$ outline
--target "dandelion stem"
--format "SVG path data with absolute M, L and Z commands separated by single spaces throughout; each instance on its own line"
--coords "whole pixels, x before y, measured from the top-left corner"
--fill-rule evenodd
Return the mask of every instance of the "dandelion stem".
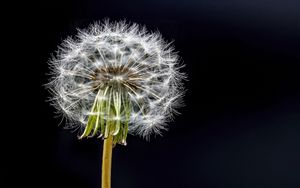
M 113 137 L 114 136 L 110 135 L 105 139 L 104 138 L 103 150 L 102 167 L 102 188 L 110 188 L 111 186 L 111 169 L 112 153 L 113 141 Z

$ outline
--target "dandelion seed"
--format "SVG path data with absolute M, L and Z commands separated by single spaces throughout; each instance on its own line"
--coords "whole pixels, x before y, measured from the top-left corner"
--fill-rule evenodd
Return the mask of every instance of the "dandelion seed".
M 79 125 L 85 128 L 84 133 L 81 133 L 81 138 L 89 136 L 97 126 L 100 127 L 95 134 L 104 134 L 106 127 L 115 125 L 108 125 L 106 121 L 111 119 L 123 129 L 128 124 L 129 133 L 139 135 L 148 138 L 151 134 L 160 133 L 160 129 L 165 129 L 166 123 L 172 115 L 173 111 L 173 107 L 177 107 L 182 95 L 182 86 L 181 81 L 185 75 L 179 72 L 180 67 L 177 54 L 173 52 L 172 46 L 164 41 L 158 33 L 148 33 L 146 29 L 135 24 L 128 24 L 125 22 L 118 22 L 112 23 L 108 21 L 104 23 L 96 23 L 92 25 L 86 30 L 80 31 L 76 38 L 69 38 L 64 41 L 55 57 L 50 61 L 52 69 L 53 77 L 49 85 L 48 85 L 53 94 L 53 100 L 54 106 L 73 122 L 74 126 Z M 124 143 L 124 135 L 119 135 L 114 138 L 114 143 Z M 86 120 L 89 119 L 86 125 L 81 123 Z M 153 119 L 160 119 L 154 123 L 153 125 Z M 118 93 L 119 98 L 113 98 Z M 90 111 L 90 113 L 81 113 L 85 111 Z M 121 130 L 118 134 L 122 134 Z

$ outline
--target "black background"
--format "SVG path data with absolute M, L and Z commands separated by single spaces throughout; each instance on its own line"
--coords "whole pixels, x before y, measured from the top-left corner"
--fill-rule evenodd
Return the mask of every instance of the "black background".
M 300 91 L 299 87 L 300 55 L 300 2 L 296 0 L 254 0 L 250 1 L 242 0 L 197 0 L 174 1 L 170 0 L 134 1 L 91 1 L 49 1 L 31 3 L 16 22 L 25 23 L 17 32 L 29 34 L 21 37 L 27 41 L 21 47 L 27 54 L 14 59 L 24 82 L 19 87 L 26 85 L 18 95 L 24 108 L 21 116 L 13 116 L 12 124 L 19 123 L 21 138 L 17 144 L 9 148 L 18 164 L 12 174 L 16 179 L 10 182 L 35 187 L 85 187 L 95 188 L 100 187 L 102 140 L 96 139 L 77 140 L 77 134 L 58 126 L 60 119 L 55 117 L 54 109 L 45 101 L 49 95 L 43 85 L 47 82 L 49 70 L 47 62 L 50 56 L 67 36 L 77 34 L 76 28 L 84 28 L 91 23 L 108 18 L 113 21 L 124 19 L 146 25 L 149 30 L 155 31 L 159 30 L 166 40 L 170 41 L 174 40 L 174 44 L 185 65 L 182 71 L 187 72 L 185 107 L 181 108 L 181 114 L 170 125 L 169 131 L 163 133 L 163 137 L 152 137 L 150 143 L 138 137 L 129 136 L 127 146 L 116 146 L 113 155 L 112 187 L 132 188 L 189 187 L 215 188 L 226 187 L 300 187 Z

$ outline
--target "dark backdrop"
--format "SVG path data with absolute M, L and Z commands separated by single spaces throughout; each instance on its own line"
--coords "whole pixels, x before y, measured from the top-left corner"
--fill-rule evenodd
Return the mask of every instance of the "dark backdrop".
M 49 0 L 30 4 L 30 8 L 24 10 L 24 15 L 30 15 L 25 21 L 21 15 L 18 20 L 26 24 L 18 30 L 30 33 L 24 38 L 28 42 L 21 48 L 28 52 L 21 60 L 15 57 L 16 67 L 27 73 L 22 79 L 26 80 L 27 85 L 19 97 L 26 108 L 21 111 L 24 116 L 19 126 L 25 128 L 26 132 L 15 131 L 23 136 L 17 147 L 10 150 L 16 150 L 16 161 L 22 161 L 19 169 L 12 174 L 17 178 L 12 182 L 35 187 L 85 187 L 100 188 L 102 140 L 95 139 L 77 140 L 77 134 L 58 126 L 60 119 L 55 117 L 54 110 L 45 100 L 49 95 L 42 85 L 47 83 L 49 69 L 47 63 L 50 56 L 67 36 L 77 34 L 76 28 L 84 28 L 93 22 L 107 18 L 113 21 L 124 19 L 146 25 L 148 29 L 154 31 L 159 30 L 168 42 L 174 40 L 174 44 L 186 67 L 182 69 L 187 73 L 185 107 L 181 108 L 181 114 L 170 125 L 169 131 L 163 133 L 163 137 L 152 137 L 150 143 L 138 137 L 129 136 L 127 146 L 118 146 L 114 149 L 112 176 L 113 188 L 161 188 L 165 187 L 180 188 L 190 188 L 199 187 L 203 188 L 240 187 L 252 188 L 279 187 L 300 187 L 300 91 L 299 87 L 300 49 L 300 2 L 296 0 L 254 0 L 250 1 L 242 0 L 184 0 L 121 1 L 116 0 L 56 1 Z M 18 116 L 14 116 L 12 122 L 19 122 Z

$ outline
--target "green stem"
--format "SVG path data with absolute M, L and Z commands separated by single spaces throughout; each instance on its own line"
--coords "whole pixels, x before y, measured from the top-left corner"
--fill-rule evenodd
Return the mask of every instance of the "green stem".
M 112 154 L 113 140 L 113 136 L 109 134 L 109 135 L 105 140 L 104 138 L 103 150 L 102 167 L 102 188 L 111 188 L 111 168 Z

